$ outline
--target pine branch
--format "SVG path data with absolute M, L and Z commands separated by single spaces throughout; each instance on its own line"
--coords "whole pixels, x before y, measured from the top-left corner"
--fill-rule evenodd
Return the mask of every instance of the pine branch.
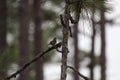
M 60 42 L 58 43 L 54 46 L 51 47 L 44 51 L 40 53 L 33 59 L 27 63 L 21 68 L 17 71 L 11 75 L 5 78 L 5 80 L 10 80 L 10 79 L 15 77 L 22 72 L 33 63 L 36 62 L 36 61 L 47 53 L 57 48 L 61 47 L 62 43 Z

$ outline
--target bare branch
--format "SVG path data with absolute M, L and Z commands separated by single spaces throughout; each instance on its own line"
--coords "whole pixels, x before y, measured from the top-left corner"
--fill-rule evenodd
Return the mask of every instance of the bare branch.
M 60 42 L 58 43 L 54 46 L 51 47 L 44 51 L 40 53 L 33 59 L 27 63 L 21 68 L 17 71 L 11 75 L 5 78 L 5 79 L 10 80 L 10 79 L 15 77 L 23 71 L 29 66 L 33 63 L 36 62 L 36 61 L 47 53 L 57 48 L 61 47 L 62 43 Z
M 71 37 L 73 37 L 71 27 L 69 27 L 70 38 Z
M 67 68 L 69 68 L 73 70 L 75 72 L 81 77 L 86 80 L 90 80 L 90 79 L 82 74 L 74 68 L 70 66 L 67 66 Z
M 72 24 L 76 24 L 78 22 L 74 20 L 70 13 L 69 12 L 69 17 Z
M 60 20 L 63 27 L 66 27 L 64 20 L 62 15 L 60 15 Z

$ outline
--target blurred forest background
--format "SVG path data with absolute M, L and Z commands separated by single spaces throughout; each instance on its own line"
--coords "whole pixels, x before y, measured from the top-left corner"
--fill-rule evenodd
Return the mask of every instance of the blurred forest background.
M 60 22 L 60 18 L 59 16 L 64 13 L 64 7 L 65 5 L 64 0 L 0 0 L 0 80 L 4 79 L 5 77 L 10 75 L 16 71 L 20 68 L 26 63 L 31 60 L 38 54 L 46 49 L 51 46 L 49 43 L 55 36 L 57 40 L 58 41 L 62 41 L 62 26 Z M 106 42 L 106 25 L 114 25 L 115 21 L 118 17 L 111 18 L 106 18 L 106 13 L 112 13 L 113 9 L 113 5 L 108 3 L 110 2 L 106 0 L 85 0 L 81 6 L 83 7 L 81 12 L 80 14 L 79 23 L 74 25 L 75 24 L 70 24 L 71 30 L 72 28 L 72 33 L 73 37 L 69 37 L 69 43 L 68 47 L 70 52 L 68 54 L 68 64 L 74 67 L 77 71 L 86 73 L 82 75 L 88 76 L 87 77 L 91 80 L 108 80 L 107 77 L 107 67 Z M 61 54 L 54 50 L 50 52 L 38 60 L 26 69 L 15 78 L 12 79 L 15 80 L 48 80 L 50 79 L 55 80 L 59 80 L 60 76 L 61 56 Z M 75 73 L 71 70 L 67 71 L 68 75 L 67 80 L 85 80 L 83 79 L 82 79 Z M 73 3 L 75 4 L 70 6 L 71 8 L 71 15 L 75 17 L 75 7 L 73 6 L 78 3 Z M 81 44 L 90 48 L 87 50 L 82 47 Z M 84 44 L 83 44 L 85 40 L 89 42 L 90 43 Z M 100 42 L 96 42 L 97 39 Z M 97 72 L 94 70 L 97 69 Z M 69 1 L 73 1 L 75 0 L 71 0 Z M 98 45 L 95 44 L 99 44 L 99 48 Z

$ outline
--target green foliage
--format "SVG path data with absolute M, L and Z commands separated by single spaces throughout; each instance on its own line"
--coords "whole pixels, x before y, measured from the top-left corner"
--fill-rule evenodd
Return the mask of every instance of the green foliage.
M 61 13 L 56 12 L 54 9 L 55 6 L 61 8 L 62 9 L 61 5 L 63 2 L 63 0 L 52 0 L 48 1 L 48 2 L 52 3 L 54 7 L 51 9 L 52 8 L 48 9 L 43 8 L 43 17 L 44 15 L 43 19 L 44 18 L 43 22 L 45 23 L 45 26 L 48 26 L 43 30 L 43 34 L 44 40 L 43 39 L 44 43 L 43 41 L 45 49 L 50 46 L 49 43 L 50 40 L 55 37 L 58 39 L 61 39 L 62 35 L 61 32 L 62 34 L 62 27 L 59 21 L 59 14 Z M 52 58 L 55 53 L 55 51 L 51 51 L 53 52 L 49 52 L 46 56 L 45 54 L 45 60 L 48 61 Z
M 18 9 L 17 11 L 18 1 L 16 0 L 8 0 L 7 3 L 8 1 L 7 5 L 8 3 L 8 18 L 10 18 L 12 20 L 16 22 L 17 16 L 18 16 L 17 13 Z
M 105 0 L 86 0 L 85 2 L 84 0 L 83 7 L 85 7 L 90 10 L 93 11 L 94 10 L 103 8 L 103 6 L 105 6 L 107 1 Z
M 0 74 L 4 74 L 1 76 L 5 76 L 6 74 L 6 72 L 9 61 L 7 56 L 9 55 L 4 53 L 0 56 Z
M 85 10 L 89 11 L 93 11 L 97 9 L 99 9 L 106 5 L 106 2 L 108 1 L 104 0 L 81 0 L 81 6 L 82 4 L 81 9 L 83 11 Z M 75 2 L 72 6 L 74 12 L 75 8 L 75 4 L 76 6 Z
M 18 60 L 18 46 L 19 46 L 17 42 L 18 42 L 17 37 L 18 39 L 18 30 L 17 32 L 18 26 L 17 28 L 18 24 L 18 19 L 17 21 L 18 17 L 17 9 L 18 7 L 18 1 L 16 0 L 8 0 L 8 33 L 11 33 L 14 38 L 15 39 L 13 39 L 15 43 L 13 43 L 10 45 L 7 46 L 9 47 L 6 54 L 6 55 L 9 54 L 11 55 L 8 55 L 9 59 L 11 59 L 10 63 L 11 62 L 17 62 Z M 48 47 L 48 43 L 49 39 L 50 39 L 54 37 L 58 37 L 56 38 L 61 39 L 62 35 L 61 37 L 61 32 L 60 32 L 62 28 L 61 24 L 57 22 L 57 19 L 59 19 L 58 15 L 59 17 L 58 13 L 53 10 L 49 9 L 50 10 L 43 9 L 43 11 L 44 21 L 42 22 L 48 21 L 52 21 L 54 23 L 53 27 L 49 27 L 48 25 L 48 28 L 44 30 L 44 34 L 43 32 L 45 46 Z M 82 0 L 83 2 L 82 7 L 83 11 L 85 9 L 96 9 L 101 8 L 101 6 L 105 5 L 106 0 Z M 64 0 L 50 0 L 51 3 L 60 8 L 60 6 L 62 10 L 61 4 L 62 4 Z M 51 55 L 51 58 L 54 54 L 53 53 L 55 52 L 51 52 L 48 56 L 48 58 L 49 60 Z M 72 10 L 74 13 L 75 6 L 74 4 L 71 4 L 71 7 L 74 9 Z M 33 46 L 34 42 L 33 44 L 32 41 L 30 46 Z M 73 1 L 75 0 L 70 0 Z M 54 10 L 54 7 L 53 8 Z
M 49 21 L 54 20 L 56 19 L 56 13 L 54 11 L 50 10 L 45 10 L 44 8 L 43 13 L 44 13 L 43 17 L 44 15 L 44 20 L 51 20 Z
M 62 5 L 60 4 L 65 0 L 51 0 L 52 3 L 58 6 Z
M 54 11 L 50 9 L 51 10 L 44 10 L 44 21 L 49 20 L 47 21 L 51 21 L 55 24 L 51 27 L 50 28 L 48 24 L 48 27 L 45 31 L 44 29 L 44 33 L 42 34 L 44 34 L 44 38 L 45 40 L 43 41 L 47 42 L 46 45 L 48 45 L 48 41 L 49 39 L 54 37 L 57 36 L 57 38 L 61 39 L 62 36 L 60 34 L 61 28 L 62 26 L 55 21 L 57 17 L 55 16 L 59 16 L 57 15 L 59 14 Z M 89 13 L 89 11 L 93 11 L 93 10 L 101 8 L 101 6 L 105 5 L 106 1 L 104 0 L 81 0 L 82 2 L 82 14 L 79 15 L 85 14 L 85 12 Z M 60 7 L 61 3 L 62 5 L 63 0 L 51 0 L 51 2 L 55 5 Z M 74 13 L 75 9 L 76 11 L 76 7 L 75 7 L 77 2 L 72 4 L 71 5 L 71 9 L 72 7 L 71 13 Z M 70 0 L 73 1 L 75 0 Z M 52 58 L 52 53 L 51 56 Z M 54 7 L 53 8 L 54 10 Z M 59 20 L 59 17 L 58 18 Z
M 14 63 L 18 62 L 18 53 L 17 55 L 18 51 L 17 53 L 18 49 L 17 51 L 15 46 L 10 46 L 10 47 L 6 49 L 4 53 L 0 56 L 0 74 L 5 74 L 2 76 L 6 76 L 7 73 L 6 73 L 8 69 L 8 65 L 9 66 L 12 64 L 10 63 Z
M 50 61 L 55 53 L 55 51 L 52 51 L 50 52 L 46 55 L 42 58 L 44 58 L 44 62 L 50 62 Z

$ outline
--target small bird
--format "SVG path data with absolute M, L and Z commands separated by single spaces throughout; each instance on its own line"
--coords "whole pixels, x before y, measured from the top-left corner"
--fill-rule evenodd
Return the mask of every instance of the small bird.
M 49 44 L 53 46 L 56 45 L 56 41 L 57 43 L 56 38 L 56 37 L 52 39 Z

